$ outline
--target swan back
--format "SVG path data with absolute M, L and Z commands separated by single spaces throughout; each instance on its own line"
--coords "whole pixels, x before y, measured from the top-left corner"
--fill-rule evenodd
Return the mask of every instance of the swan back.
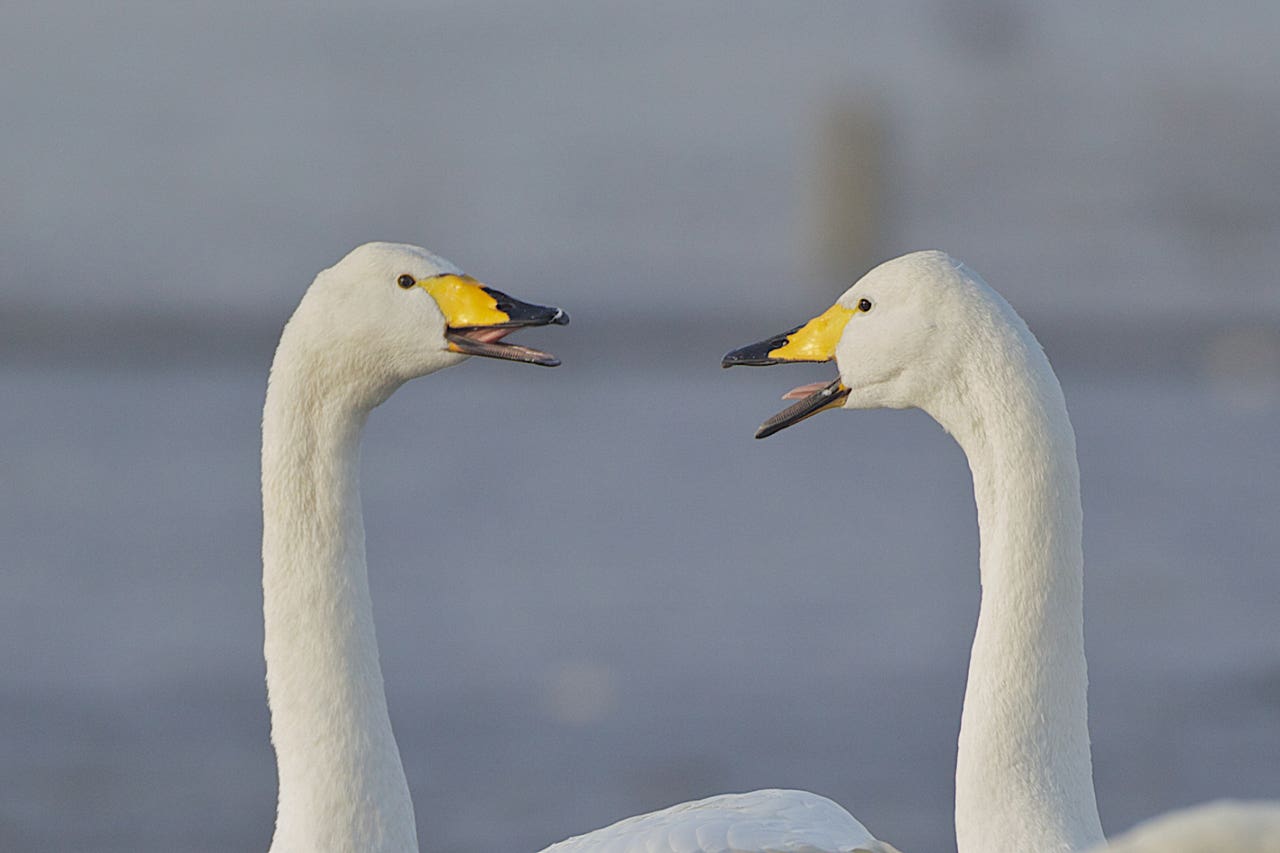
M 1219 801 L 1164 815 L 1141 824 L 1098 849 L 1094 853 L 1280 853 L 1280 804 L 1273 802 L 1255 802 Z
M 546 848 L 542 853 L 898 853 L 893 847 L 875 839 L 851 814 L 827 798 L 804 791 L 768 789 L 742 794 L 720 795 L 629 818 L 593 832 L 571 838 Z

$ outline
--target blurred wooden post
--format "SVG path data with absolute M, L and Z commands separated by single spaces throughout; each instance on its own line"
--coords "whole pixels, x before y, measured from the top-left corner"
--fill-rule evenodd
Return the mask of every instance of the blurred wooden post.
M 884 236 L 886 189 L 885 160 L 886 132 L 883 106 L 876 100 L 844 101 L 828 105 L 821 115 L 809 178 L 809 218 L 806 253 L 815 274 L 840 292 L 880 260 L 880 248 Z

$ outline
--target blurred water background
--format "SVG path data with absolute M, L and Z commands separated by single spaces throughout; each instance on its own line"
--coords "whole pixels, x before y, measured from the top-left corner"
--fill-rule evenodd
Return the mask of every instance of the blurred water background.
M 477 361 L 407 386 L 369 422 L 364 487 L 372 582 L 390 704 L 427 851 L 531 850 L 630 814 L 717 792 L 790 785 L 828 794 L 905 851 L 952 850 L 952 774 L 965 667 L 978 602 L 976 531 L 967 467 L 955 445 L 920 412 L 825 415 L 763 443 L 750 435 L 789 386 L 831 375 L 828 368 L 720 372 L 721 353 L 811 317 L 872 263 L 916 248 L 944 248 L 979 271 L 1029 319 L 1061 375 L 1078 433 L 1086 515 L 1086 620 L 1096 781 L 1104 826 L 1114 833 L 1153 813 L 1214 797 L 1280 797 L 1280 489 L 1275 441 L 1280 414 L 1280 6 L 1262 4 L 932 3 L 611 3 L 5 4 L 0 36 L 0 510 L 0 851 L 263 851 L 273 823 L 275 775 L 262 685 L 257 422 L 274 337 L 313 274 L 368 238 L 421 242 L 497 288 L 570 309 L 574 325 L 522 335 L 564 357 L 557 371 Z

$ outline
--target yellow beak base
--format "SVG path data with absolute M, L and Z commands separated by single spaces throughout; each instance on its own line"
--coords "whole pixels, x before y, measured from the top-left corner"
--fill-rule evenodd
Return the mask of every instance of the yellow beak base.
M 447 325 L 451 329 L 503 326 L 511 323 L 511 316 L 498 308 L 498 298 L 488 288 L 469 276 L 441 275 L 421 281 L 417 284 L 433 297 L 445 316 Z
M 827 362 L 834 358 L 836 346 L 849 320 L 856 312 L 837 303 L 823 313 L 804 324 L 787 332 L 730 352 L 722 360 L 723 368 L 737 365 L 762 366 L 792 362 Z
M 569 324 L 569 315 L 561 309 L 522 302 L 498 290 L 487 287 L 469 276 L 446 274 L 418 281 L 417 285 L 431 295 L 445 316 L 447 348 L 455 353 L 516 361 L 553 367 L 561 363 L 555 356 L 532 348 L 501 342 L 502 337 L 521 327 Z

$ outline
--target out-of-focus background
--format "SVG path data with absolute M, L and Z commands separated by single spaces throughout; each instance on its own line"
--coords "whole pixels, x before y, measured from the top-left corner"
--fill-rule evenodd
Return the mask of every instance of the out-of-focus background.
M 530 850 L 636 812 L 718 792 L 793 785 L 830 795 L 903 850 L 952 850 L 952 772 L 965 669 L 978 599 L 976 533 L 967 467 L 957 447 L 920 412 L 825 415 L 763 443 L 750 436 L 787 387 L 831 375 L 826 368 L 720 372 L 721 353 L 809 318 L 874 263 L 912 249 L 943 247 L 979 271 L 1029 319 L 1059 370 L 1078 431 L 1086 510 L 1087 630 L 1097 791 L 1107 831 L 1206 798 L 1280 796 L 1280 483 L 1276 445 L 1280 408 L 1280 6 L 1265 4 L 892 3 L 576 3 L 172 4 L 8 3 L 0 36 L 0 849 L 7 851 L 230 851 L 266 849 L 273 821 L 275 775 L 262 685 L 257 468 L 259 410 L 274 337 L 314 273 L 369 238 L 421 242 L 497 288 L 570 309 L 574 325 L 523 336 L 565 358 L 557 371 L 478 361 L 407 386 L 369 422 L 364 481 L 371 573 L 390 704 L 427 851 Z

